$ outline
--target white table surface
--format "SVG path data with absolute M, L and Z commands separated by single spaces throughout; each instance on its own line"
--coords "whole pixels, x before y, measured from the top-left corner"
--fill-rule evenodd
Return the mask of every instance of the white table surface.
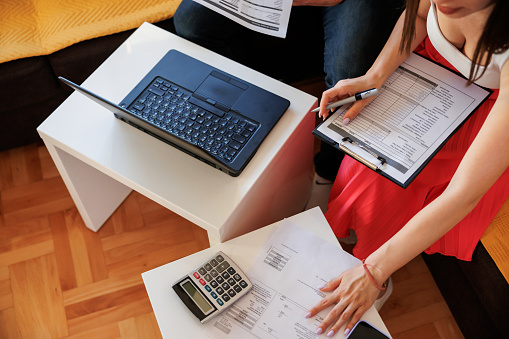
M 87 227 L 96 232 L 133 189 L 207 230 L 211 244 L 226 240 L 294 214 L 303 209 L 311 187 L 312 175 L 313 137 L 311 133 L 315 123 L 315 114 L 308 111 L 316 106 L 316 98 L 212 52 L 146 22 L 138 29 L 81 85 L 112 102 L 120 102 L 162 57 L 169 49 L 177 49 L 200 60 L 290 100 L 291 105 L 260 147 L 241 175 L 234 178 L 116 119 L 111 112 L 78 93 L 74 93 L 39 126 L 38 131 L 45 143 Z
M 198 319 L 190 312 L 178 297 L 171 287 L 173 283 L 199 265 L 217 251 L 222 251 L 239 265 L 244 271 L 252 265 L 263 245 L 278 226 L 279 222 L 270 225 L 186 257 L 143 273 L 142 277 L 146 288 L 160 329 L 164 338 L 208 338 L 203 332 L 202 325 Z M 293 216 L 288 219 L 297 225 L 312 232 L 327 241 L 339 247 L 340 245 L 320 209 L 316 207 Z M 362 318 L 389 334 L 386 327 L 375 308 L 371 307 Z M 342 332 L 336 334 L 334 338 L 345 338 Z

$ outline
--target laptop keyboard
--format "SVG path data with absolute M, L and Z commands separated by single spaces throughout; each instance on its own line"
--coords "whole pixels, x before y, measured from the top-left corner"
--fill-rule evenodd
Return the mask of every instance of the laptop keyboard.
M 260 125 L 232 112 L 225 112 L 218 110 L 214 112 L 208 111 L 195 105 L 190 102 L 191 93 L 158 76 L 151 84 L 127 109 L 136 116 L 153 125 L 185 140 L 230 163 L 247 143 Z

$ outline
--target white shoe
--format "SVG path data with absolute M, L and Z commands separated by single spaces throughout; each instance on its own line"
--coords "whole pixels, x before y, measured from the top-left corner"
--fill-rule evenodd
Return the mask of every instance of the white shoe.
M 319 206 L 324 214 L 327 210 L 328 204 L 328 200 L 333 184 L 333 182 L 329 180 L 322 177 L 315 173 L 313 180 L 313 184 L 311 192 L 309 199 L 304 209 L 307 210 L 314 207 Z
M 387 288 L 383 296 L 375 301 L 374 304 L 374 305 L 378 312 L 379 311 L 380 311 L 383 306 L 392 293 L 393 291 L 393 284 L 392 279 L 393 278 L 389 277 Z

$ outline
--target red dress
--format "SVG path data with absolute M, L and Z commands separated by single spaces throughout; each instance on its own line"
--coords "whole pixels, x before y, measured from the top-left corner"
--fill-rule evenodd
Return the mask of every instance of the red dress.
M 411 184 L 405 189 L 400 187 L 347 156 L 343 160 L 329 198 L 328 210 L 325 215 L 334 232 L 337 237 L 348 237 L 350 228 L 356 232 L 357 243 L 353 250 L 355 256 L 362 259 L 367 257 L 400 230 L 415 214 L 441 194 L 449 183 L 464 155 L 477 134 L 494 104 L 499 91 L 495 90 L 490 97 L 449 140 Z M 475 208 L 463 220 L 424 252 L 429 253 L 439 253 L 470 261 L 474 250 L 483 233 L 509 195 L 509 170 L 506 170 L 498 180 L 483 197 Z M 416 52 L 449 68 L 454 69 L 435 49 L 427 37 L 424 42 L 417 48 Z

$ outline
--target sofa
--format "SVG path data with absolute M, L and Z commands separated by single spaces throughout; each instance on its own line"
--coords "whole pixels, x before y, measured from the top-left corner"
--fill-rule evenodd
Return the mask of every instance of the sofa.
M 84 1 L 68 1 L 70 8 L 46 9 L 44 0 L 38 0 L 38 6 L 30 6 L 31 0 L 19 0 L 0 6 L 0 65 L 0 129 L 0 151 L 6 150 L 41 141 L 35 128 L 72 93 L 57 77 L 62 76 L 80 84 L 143 22 L 147 21 L 171 32 L 176 32 L 171 18 L 180 0 L 104 0 L 104 8 L 87 9 Z M 483 238 L 476 249 L 472 262 L 463 262 L 441 255 L 423 255 L 424 259 L 463 333 L 466 338 L 498 338 L 507 337 L 509 330 L 509 286 L 507 282 L 509 271 L 499 269 L 509 262 L 503 255 L 509 253 L 509 241 L 504 223 L 494 235 L 490 225 L 490 241 Z M 289 28 L 292 32 L 287 39 L 269 38 L 260 42 L 255 32 L 246 32 L 244 53 L 237 61 L 284 82 L 292 84 L 314 77 L 323 78 L 323 35 L 320 24 L 309 24 L 314 21 L 321 21 L 319 9 L 310 8 L 306 11 L 293 11 Z M 264 49 L 276 57 L 272 63 L 260 62 L 257 58 L 249 58 L 249 51 Z M 494 222 L 509 218 L 509 207 L 506 203 Z M 28 31 L 36 35 L 34 40 L 25 40 Z M 64 28 L 48 34 L 48 28 Z M 40 30 L 47 34 L 41 37 L 34 31 Z M 20 20 L 39 16 L 39 20 Z M 60 20 L 65 21 L 68 26 L 60 25 Z M 109 13 L 115 13 L 113 18 L 108 17 Z M 88 14 L 92 23 L 85 20 Z M 119 15 L 123 10 L 126 16 Z M 47 1 L 49 6 L 55 2 Z
M 54 3 L 50 0 L 20 0 L 4 5 L 0 4 L 0 68 L 0 112 L 0 151 L 18 147 L 40 141 L 36 128 L 71 94 L 71 90 L 57 79 L 60 75 L 80 85 L 137 27 L 146 21 L 174 33 L 172 17 L 181 0 L 105 0 L 103 4 L 92 3 L 93 8 L 87 8 L 87 1 L 62 1 L 70 7 L 53 9 Z M 238 61 L 259 71 L 286 82 L 291 83 L 314 76 L 323 77 L 322 66 L 323 37 L 320 24 L 310 26 L 316 29 L 309 29 L 305 26 L 291 24 L 293 38 L 287 39 L 272 38 L 264 39 L 262 44 L 255 38 L 258 33 L 248 31 L 244 47 Z M 269 53 L 285 56 L 270 63 L 260 63 L 257 58 L 250 58 L 248 52 L 265 48 Z M 306 14 L 306 21 L 320 20 L 320 12 L 315 9 Z M 301 20 L 302 11 L 292 17 L 292 23 Z M 301 44 L 302 36 L 308 41 L 305 50 Z M 301 67 L 305 64 L 312 67 Z

